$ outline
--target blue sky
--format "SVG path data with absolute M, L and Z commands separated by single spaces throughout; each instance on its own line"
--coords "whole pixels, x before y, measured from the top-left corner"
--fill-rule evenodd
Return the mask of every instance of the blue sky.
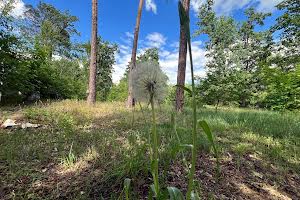
M 176 82 L 178 50 L 179 26 L 179 20 L 177 8 L 177 0 L 145 0 L 141 23 L 139 46 L 138 53 L 142 53 L 145 49 L 152 47 L 158 47 L 160 51 L 160 61 L 162 68 L 168 75 L 170 83 Z M 132 35 L 134 28 L 139 0 L 99 0 L 99 28 L 98 33 L 105 40 L 119 44 L 120 51 L 116 56 L 116 63 L 114 67 L 113 79 L 116 83 L 122 76 L 130 58 L 132 43 Z M 254 6 L 258 11 L 271 12 L 274 14 L 265 21 L 265 26 L 257 29 L 265 29 L 271 26 L 280 13 L 274 8 L 281 0 L 215 0 L 215 4 L 214 8 L 218 15 L 232 15 L 236 20 L 241 21 L 245 19 L 243 11 L 250 6 Z M 91 31 L 91 0 L 44 0 L 44 2 L 49 3 L 61 10 L 69 10 L 70 13 L 78 17 L 80 21 L 75 25 L 80 32 L 82 34 L 73 38 L 74 41 L 81 42 L 89 40 Z M 193 44 L 192 48 L 196 70 L 196 75 L 205 75 L 205 64 L 206 60 L 205 55 L 204 43 L 206 39 L 205 36 L 200 36 L 193 39 Z M 192 31 L 197 29 L 196 23 L 197 21 L 196 13 L 197 9 L 205 0 L 191 0 L 191 27 Z M 24 9 L 24 4 L 31 4 L 35 5 L 40 1 L 36 0 L 17 0 L 16 9 L 13 11 L 15 15 L 20 15 Z M 189 80 L 190 74 L 187 69 L 187 81 Z

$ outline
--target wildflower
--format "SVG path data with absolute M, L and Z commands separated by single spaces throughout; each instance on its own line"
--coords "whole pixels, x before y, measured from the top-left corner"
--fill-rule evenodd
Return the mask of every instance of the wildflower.
M 166 96 L 167 92 L 167 84 L 168 78 L 164 72 L 161 69 L 158 63 L 150 61 L 146 62 L 138 63 L 136 67 L 132 72 L 131 81 L 133 88 L 133 96 L 139 101 L 145 101 L 149 102 L 152 100 L 154 100 L 158 102 L 162 102 Z

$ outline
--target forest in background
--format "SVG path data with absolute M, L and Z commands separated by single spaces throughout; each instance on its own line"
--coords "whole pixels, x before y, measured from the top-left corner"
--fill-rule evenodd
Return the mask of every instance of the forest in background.
M 300 108 L 300 73 L 299 48 L 300 28 L 299 1 L 295 0 L 285 0 L 276 7 L 284 12 L 269 30 L 260 31 L 259 27 L 263 25 L 265 19 L 272 14 L 268 13 L 260 13 L 251 8 L 245 11 L 246 20 L 238 23 L 232 16 L 218 16 L 212 9 L 213 1 L 209 1 L 199 9 L 197 28 L 194 37 L 204 33 L 209 39 L 205 45 L 209 60 L 206 64 L 206 77 L 197 77 L 197 101 L 199 105 L 207 104 L 216 106 L 223 105 L 263 108 L 275 110 L 294 110 Z M 0 65 L 1 69 L 0 92 L 1 104 L 14 104 L 31 101 L 36 98 L 43 100 L 50 99 L 85 99 L 87 95 L 88 72 L 90 53 L 90 43 L 73 43 L 72 36 L 81 34 L 75 29 L 75 24 L 79 19 L 66 11 L 62 11 L 49 4 L 41 2 L 36 6 L 27 5 L 25 17 L 16 19 L 9 14 L 14 2 L 9 0 L 8 3 L 1 7 L 0 30 Z M 97 100 L 102 101 L 125 101 L 127 96 L 127 70 L 118 85 L 112 82 L 112 73 L 118 46 L 107 41 L 103 41 L 100 36 L 98 40 L 97 63 Z M 159 62 L 159 49 L 149 49 L 137 58 L 138 61 L 154 60 Z M 176 88 L 170 85 L 167 103 L 174 104 Z M 185 94 L 185 105 L 189 105 L 189 97 Z

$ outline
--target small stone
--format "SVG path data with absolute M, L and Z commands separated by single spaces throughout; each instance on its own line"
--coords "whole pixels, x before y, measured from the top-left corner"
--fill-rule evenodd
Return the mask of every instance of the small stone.
M 23 128 L 21 129 L 30 128 L 37 128 L 41 125 L 37 124 L 25 123 L 22 123 L 21 127 Z
M 0 126 L 3 128 L 9 128 L 14 127 L 20 125 L 16 123 L 15 124 L 15 120 L 9 119 L 8 119 Z

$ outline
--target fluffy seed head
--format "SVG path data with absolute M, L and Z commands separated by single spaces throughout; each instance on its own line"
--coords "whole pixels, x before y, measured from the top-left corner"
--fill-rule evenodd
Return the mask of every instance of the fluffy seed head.
M 142 101 L 147 102 L 152 98 L 158 102 L 162 102 L 164 99 L 167 93 L 167 84 L 168 78 L 164 72 L 161 69 L 158 63 L 150 61 L 146 62 L 138 63 L 134 69 L 133 69 L 131 77 L 131 81 L 133 89 L 133 95 L 138 101 Z

